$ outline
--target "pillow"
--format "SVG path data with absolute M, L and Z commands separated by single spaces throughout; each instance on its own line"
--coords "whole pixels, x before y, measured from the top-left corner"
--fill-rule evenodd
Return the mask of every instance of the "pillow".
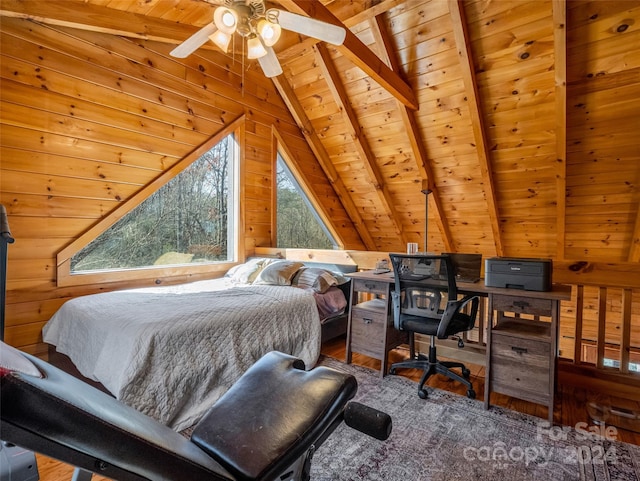
M 301 288 L 309 288 L 319 293 L 324 293 L 331 287 L 339 284 L 338 280 L 330 271 L 321 268 L 307 267 L 303 267 L 297 273 L 292 283 L 294 285 Z
M 316 305 L 320 316 L 320 320 L 323 321 L 333 317 L 335 317 L 344 313 L 347 306 L 347 301 L 342 291 L 336 287 L 330 287 L 326 292 L 320 293 L 314 292 L 313 294 L 316 301 Z
M 253 283 L 257 285 L 282 285 L 286 286 L 291 285 L 291 281 L 296 273 L 303 265 L 302 263 L 293 261 L 280 260 L 268 263 L 260 272 Z
M 230 278 L 231 282 L 239 284 L 249 284 L 253 282 L 262 268 L 264 259 L 260 258 L 252 259 L 242 264 L 237 265 L 228 270 L 224 277 Z

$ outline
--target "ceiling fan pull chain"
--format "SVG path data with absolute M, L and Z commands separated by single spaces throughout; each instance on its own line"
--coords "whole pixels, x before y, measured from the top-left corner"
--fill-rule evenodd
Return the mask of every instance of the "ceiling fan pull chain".
M 241 72 L 242 70 L 241 79 L 241 93 L 243 98 L 244 98 L 244 94 L 245 74 L 244 64 L 245 54 L 245 41 L 243 36 L 242 41 L 242 67 Z

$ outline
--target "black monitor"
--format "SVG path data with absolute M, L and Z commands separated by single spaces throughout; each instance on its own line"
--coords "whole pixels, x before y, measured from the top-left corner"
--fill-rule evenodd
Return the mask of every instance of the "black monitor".
M 482 261 L 482 254 L 454 253 L 442 253 L 449 256 L 453 265 L 455 272 L 457 281 L 464 282 L 474 283 L 480 280 Z M 441 274 L 444 275 L 444 262 L 441 265 Z

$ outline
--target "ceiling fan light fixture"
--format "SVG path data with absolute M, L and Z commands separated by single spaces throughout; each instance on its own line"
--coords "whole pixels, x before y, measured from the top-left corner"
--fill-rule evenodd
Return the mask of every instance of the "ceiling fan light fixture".
M 257 32 L 264 42 L 265 46 L 269 47 L 273 46 L 277 42 L 280 37 L 281 33 L 281 28 L 279 24 L 271 21 L 268 19 L 264 18 L 260 19 L 257 25 Z
M 206 0 L 211 3 L 225 3 L 214 9 L 213 21 L 200 29 L 171 51 L 170 55 L 180 58 L 184 58 L 195 51 L 210 40 L 225 53 L 228 51 L 231 39 L 237 34 L 243 38 L 242 43 L 244 53 L 244 39 L 246 39 L 247 52 L 246 57 L 250 59 L 257 59 L 266 77 L 275 77 L 282 74 L 283 70 L 273 49 L 273 45 L 278 42 L 283 29 L 298 33 L 336 45 L 343 44 L 348 30 L 338 24 L 329 23 L 276 8 L 265 9 L 265 0 Z M 245 57 L 243 52 L 243 63 Z
M 218 7 L 214 13 L 214 22 L 217 28 L 224 33 L 228 35 L 232 35 L 236 30 L 238 23 L 238 17 L 237 13 L 233 10 L 226 7 Z
M 219 49 L 226 53 L 227 53 L 232 36 L 220 30 L 218 30 L 208 37 Z
M 258 59 L 267 55 L 267 51 L 262 43 L 260 38 L 255 34 L 251 34 L 247 40 L 247 58 L 252 59 Z

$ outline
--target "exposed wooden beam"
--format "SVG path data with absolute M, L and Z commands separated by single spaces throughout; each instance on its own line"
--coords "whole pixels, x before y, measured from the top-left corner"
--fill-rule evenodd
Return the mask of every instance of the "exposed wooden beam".
M 382 49 L 380 52 L 381 57 L 394 72 L 400 74 L 402 71 L 400 63 L 395 54 L 395 47 L 393 43 L 384 18 L 384 15 L 378 15 L 369 21 L 376 44 L 380 45 Z
M 497 255 L 502 256 L 504 252 L 500 229 L 500 220 L 490 159 L 489 149 L 477 84 L 470 46 L 470 40 L 464 12 L 464 6 L 460 0 L 448 0 L 449 9 L 453 25 L 453 31 L 460 58 L 461 72 L 467 96 L 472 125 L 480 167 L 491 226 Z
M 348 191 L 334 167 L 329 156 L 306 114 L 303 107 L 297 98 L 293 89 L 287 80 L 283 75 L 271 78 L 273 82 L 302 132 L 310 147 L 343 205 L 367 249 L 372 250 L 376 250 L 375 243 L 367 229 L 357 208 L 354 204 Z
M 556 138 L 556 157 L 557 161 L 556 174 L 556 259 L 560 260 L 564 259 L 565 253 L 566 215 L 566 181 L 567 159 L 566 134 L 567 99 L 566 34 L 566 0 L 553 0 L 552 5 L 554 28 L 554 50 L 555 54 L 554 65 L 555 82 Z
M 408 107 L 417 110 L 419 106 L 413 89 L 398 75 L 385 64 L 353 33 L 321 3 L 317 1 L 311 2 L 307 0 L 280 0 L 281 4 L 294 13 L 305 14 L 315 19 L 345 27 L 346 31 L 346 37 L 343 44 L 336 47 L 339 51 L 395 97 Z
M 315 47 L 316 59 L 323 72 L 324 77 L 342 114 L 345 123 L 353 139 L 356 151 L 363 161 L 366 170 L 372 182 L 372 186 L 386 214 L 389 218 L 395 231 L 395 236 L 399 238 L 403 245 L 408 241 L 403 231 L 401 222 L 394 206 L 395 204 L 378 166 L 374 155 L 364 135 L 356 114 L 349 101 L 347 93 L 328 51 L 327 47 L 322 43 L 318 43 Z
M 28 19 L 42 23 L 134 38 L 177 44 L 196 32 L 200 28 L 189 25 L 184 25 L 152 17 L 79 1 L 65 1 L 61 2 L 39 1 L 2 0 L 0 4 L 0 16 Z
M 450 230 L 434 178 L 433 172 L 425 144 L 422 139 L 415 112 L 401 104 L 398 106 L 420 175 L 423 180 L 422 189 L 430 189 L 433 193 L 428 200 L 432 207 L 431 212 L 435 212 L 435 219 L 446 251 L 451 252 L 454 248 Z M 401 72 L 400 64 L 395 55 L 395 51 L 385 22 L 381 14 L 370 21 L 373 34 L 377 43 L 382 46 L 381 54 L 390 67 L 397 73 Z

